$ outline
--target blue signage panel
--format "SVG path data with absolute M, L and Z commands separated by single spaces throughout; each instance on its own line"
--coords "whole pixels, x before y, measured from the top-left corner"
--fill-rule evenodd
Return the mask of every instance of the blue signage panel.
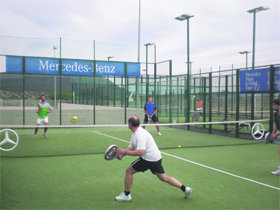
M 130 77 L 140 77 L 140 64 L 138 63 L 128 63 L 127 66 L 127 76 Z
M 51 58 L 47 58 L 25 57 L 25 73 L 30 74 L 42 74 L 59 75 L 59 59 Z M 62 75 L 85 76 L 92 76 L 94 70 L 93 65 L 93 61 L 83 60 L 66 59 L 62 59 Z M 125 76 L 125 62 L 97 61 L 96 62 L 96 76 Z M 22 73 L 22 57 L 12 56 L 6 56 L 6 72 L 17 73 Z M 127 76 L 132 77 L 140 77 L 140 63 L 127 63 Z
M 6 72 L 9 73 L 22 73 L 22 57 L 14 56 L 6 56 Z
M 62 62 L 62 74 L 65 75 L 71 75 L 88 76 L 92 76 L 93 74 L 93 63 L 92 61 L 76 60 L 63 59 Z
M 269 91 L 270 89 L 270 84 L 269 79 L 270 81 L 269 72 L 269 68 L 265 68 L 267 69 L 246 70 L 244 70 L 240 71 L 240 92 L 254 92 Z
M 27 57 L 25 63 L 25 72 L 29 74 L 47 74 L 58 75 L 59 73 L 59 61 L 58 59 L 50 58 L 31 58 Z
M 96 62 L 96 75 L 99 76 L 124 76 L 124 63 L 116 62 L 111 62 L 100 61 Z
M 274 77 L 275 75 L 274 82 L 274 87 L 275 91 L 280 91 L 280 67 L 276 67 L 274 71 L 275 71 Z

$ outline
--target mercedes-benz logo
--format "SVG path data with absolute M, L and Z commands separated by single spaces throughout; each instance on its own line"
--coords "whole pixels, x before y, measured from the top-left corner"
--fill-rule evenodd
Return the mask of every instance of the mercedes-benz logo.
M 0 150 L 5 151 L 10 151 L 14 149 L 15 149 L 19 142 L 19 137 L 18 135 L 14 130 L 10 129 L 4 129 L 0 131 L 0 138 L 1 138 L 0 141 L 1 141 L 0 144 Z M 6 144 L 10 144 L 14 146 L 9 147 L 5 148 L 7 147 L 3 148 L 2 146 Z M 12 140 L 9 136 L 9 133 L 12 133 L 13 134 L 13 138 Z M 4 134 L 4 138 L 2 137 L 3 135 L 1 135 L 3 132 Z M 14 139 L 15 138 L 17 139 Z
M 263 138 L 265 132 L 264 127 L 261 123 L 256 123 L 252 128 L 251 133 L 253 138 L 257 140 L 259 140 Z

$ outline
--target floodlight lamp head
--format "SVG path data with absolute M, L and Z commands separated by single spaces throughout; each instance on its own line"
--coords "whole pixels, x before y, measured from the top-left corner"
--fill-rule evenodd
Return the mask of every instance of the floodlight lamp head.
M 249 13 L 256 13 L 262 11 L 270 9 L 268 8 L 270 7 L 262 6 L 260 7 L 259 7 L 246 11 Z
M 143 46 L 148 46 L 155 45 L 155 43 L 147 43 Z
M 180 16 L 176 17 L 175 18 L 175 19 L 181 21 L 185 20 L 186 19 Z
M 195 16 L 190 14 L 184 13 L 186 14 L 182 14 L 181 17 L 187 19 L 194 17 Z
M 242 54 L 247 54 L 251 52 L 249 51 L 242 51 L 238 53 Z

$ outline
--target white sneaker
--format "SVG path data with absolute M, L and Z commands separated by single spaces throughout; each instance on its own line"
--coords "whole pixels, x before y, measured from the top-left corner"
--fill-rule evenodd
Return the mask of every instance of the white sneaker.
M 159 131 L 158 134 L 159 136 L 163 136 L 162 135 Z
M 271 175 L 280 175 L 280 166 L 278 166 L 278 170 L 270 172 L 273 174 Z
M 184 193 L 185 195 L 185 199 L 187 199 L 190 195 L 192 191 L 192 188 L 188 187 L 187 186 Z
M 123 191 L 120 195 L 115 197 L 115 200 L 118 201 L 123 201 L 128 202 L 132 200 L 132 198 L 130 194 L 129 194 L 127 197 Z

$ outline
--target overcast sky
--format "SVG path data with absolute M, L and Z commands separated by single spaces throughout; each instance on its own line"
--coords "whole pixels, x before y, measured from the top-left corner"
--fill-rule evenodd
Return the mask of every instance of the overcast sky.
M 237 53 L 245 50 L 252 51 L 253 23 L 253 15 L 248 13 L 247 10 L 261 6 L 269 6 L 269 10 L 257 13 L 256 24 L 256 65 L 275 63 L 280 63 L 280 0 L 141 0 L 141 62 L 145 62 L 145 51 L 144 44 L 150 42 L 156 43 L 157 49 L 157 61 L 173 59 L 173 73 L 186 73 L 187 50 L 186 21 L 179 22 L 173 18 L 184 13 L 189 13 L 195 16 L 190 19 L 190 58 L 193 62 L 192 66 L 193 72 L 197 72 L 201 67 L 204 72 L 209 71 L 211 66 L 216 71 L 220 65 L 224 69 L 232 65 L 245 67 L 245 56 Z M 120 60 L 137 61 L 138 19 L 138 10 L 139 0 L 0 0 L 0 34 L 5 36 L 1 42 L 1 53 L 15 54 L 24 54 L 29 50 L 28 55 L 53 56 L 52 46 L 58 46 L 58 37 L 62 37 L 62 56 L 68 57 L 92 59 L 92 40 L 96 40 L 96 59 L 106 60 L 106 56 L 114 56 L 113 60 Z M 18 41 L 14 39 L 7 39 L 6 36 L 13 36 L 43 38 L 48 38 L 47 40 L 37 39 L 33 42 L 38 46 L 22 45 L 22 42 L 30 42 L 29 38 Z M 149 47 L 149 60 L 153 62 L 153 47 Z M 249 66 L 252 58 L 249 53 Z M 71 40 L 81 40 L 76 42 Z

